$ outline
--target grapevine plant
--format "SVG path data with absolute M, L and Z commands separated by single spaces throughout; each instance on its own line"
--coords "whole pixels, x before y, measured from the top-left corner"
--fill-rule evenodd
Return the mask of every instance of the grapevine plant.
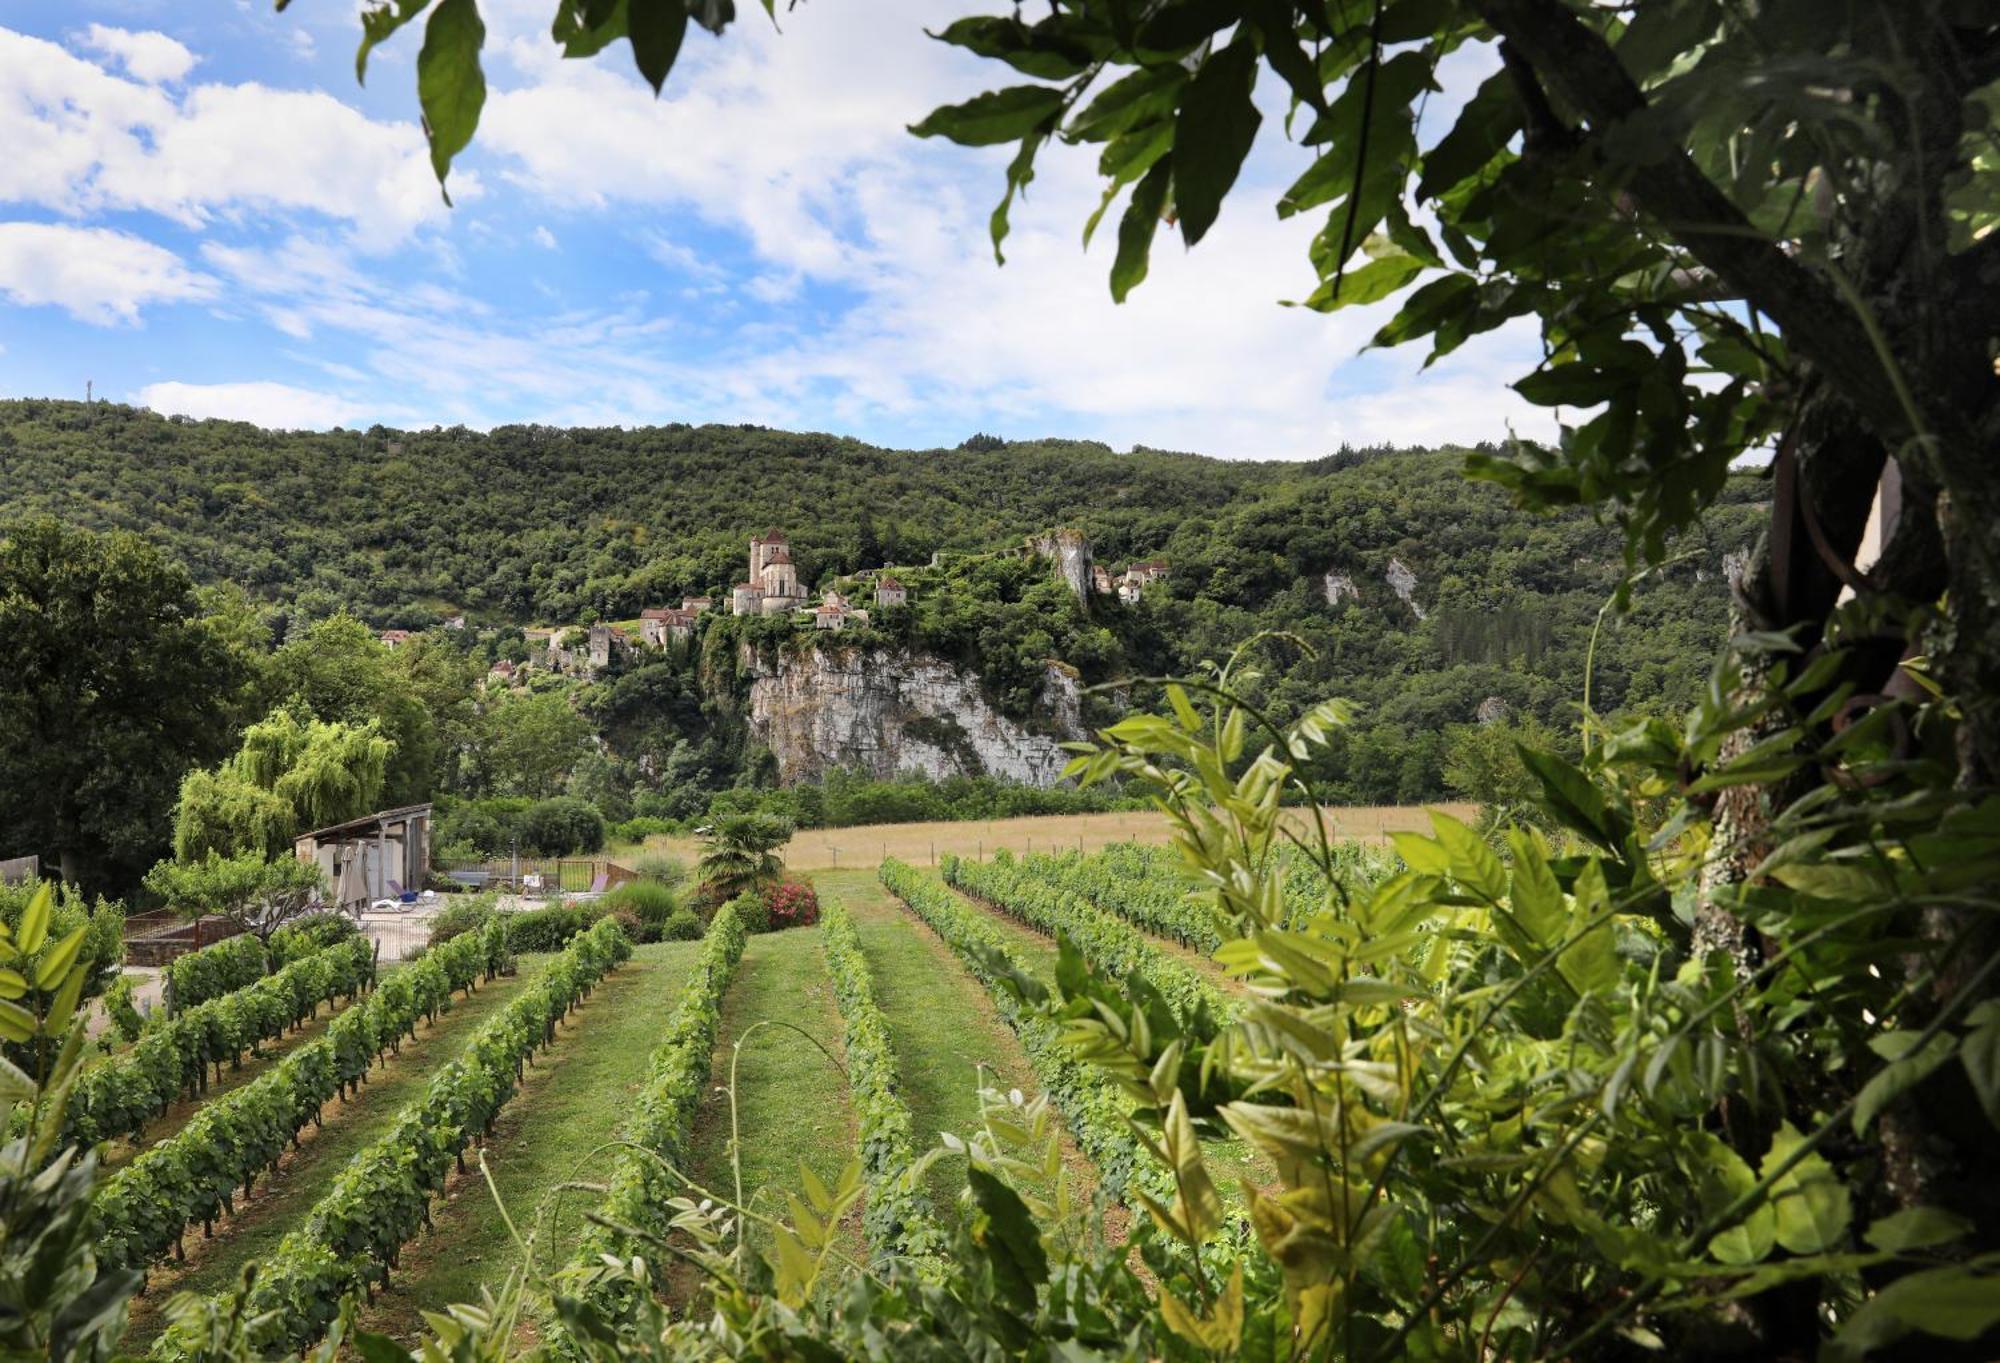
M 935 1280 L 943 1276 L 939 1257 L 947 1242 L 922 1180 L 935 1154 L 919 1157 L 911 1112 L 901 1096 L 889 1025 L 875 998 L 871 972 L 850 913 L 838 903 L 827 906 L 824 919 L 823 945 L 833 989 L 844 1021 L 850 1095 L 860 1124 L 860 1160 L 866 1195 L 863 1225 L 872 1252 L 881 1260 L 908 1259 L 921 1275 Z

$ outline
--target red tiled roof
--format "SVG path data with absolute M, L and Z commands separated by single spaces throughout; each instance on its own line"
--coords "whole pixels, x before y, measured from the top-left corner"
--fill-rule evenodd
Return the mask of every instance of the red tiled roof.
M 791 559 L 785 544 L 781 541 L 777 547 L 765 558 L 765 567 L 778 563 L 790 563 Z
M 879 589 L 898 590 L 903 590 L 903 586 L 897 578 L 885 575 L 877 581 Z
M 670 608 L 649 608 L 642 611 L 639 617 L 643 620 L 669 619 L 675 612 Z

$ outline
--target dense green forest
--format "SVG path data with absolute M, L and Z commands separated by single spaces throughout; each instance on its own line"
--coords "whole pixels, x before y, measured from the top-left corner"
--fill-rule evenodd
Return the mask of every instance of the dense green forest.
M 704 617 L 700 647 L 622 660 L 592 684 L 561 684 L 588 729 L 479 695 L 486 661 L 523 655 L 520 627 L 624 619 L 697 593 L 727 601 L 754 532 L 782 526 L 807 587 L 892 562 L 912 591 L 909 606 L 881 611 L 851 642 L 910 645 L 976 667 L 999 709 L 1032 723 L 1045 659 L 1062 659 L 1093 684 L 1186 671 L 1259 631 L 1282 631 L 1258 694 L 1283 715 L 1330 695 L 1355 701 L 1360 719 L 1313 767 L 1326 798 L 1354 802 L 1412 801 L 1445 796 L 1452 734 L 1485 711 L 1562 727 L 1586 696 L 1599 711 L 1662 711 L 1693 699 L 1727 621 L 1726 557 L 1747 549 L 1765 492 L 1760 475 L 1741 473 L 1672 561 L 1636 583 L 1629 612 L 1599 616 L 1628 571 L 1620 528 L 1582 511 L 1535 515 L 1514 509 L 1501 489 L 1462 478 L 1465 450 L 1348 450 L 1305 464 L 1243 462 L 1080 442 L 973 437 L 954 450 L 892 451 L 833 436 L 741 427 L 272 432 L 239 423 L 174 419 L 115 405 L 32 400 L 0 404 L 0 515 L 139 532 L 212 590 L 233 583 L 239 630 L 297 657 L 316 625 L 346 612 L 375 627 L 430 630 L 425 650 L 398 661 L 435 722 L 400 742 L 399 768 L 429 763 L 431 793 L 532 797 L 581 792 L 609 816 L 699 814 L 713 793 L 771 778 L 729 701 L 736 644 L 791 634 L 789 621 Z M 1026 536 L 1060 525 L 1083 530 L 1102 565 L 1165 557 L 1172 573 L 1131 606 L 1101 594 L 1077 603 L 1048 564 L 1021 549 Z M 1091 698 L 1094 718 L 1138 696 L 1129 690 Z M 398 795 L 420 793 L 422 778 L 391 776 Z M 315 712 L 354 719 L 368 708 L 312 706 Z M 435 628 L 462 613 L 469 629 Z

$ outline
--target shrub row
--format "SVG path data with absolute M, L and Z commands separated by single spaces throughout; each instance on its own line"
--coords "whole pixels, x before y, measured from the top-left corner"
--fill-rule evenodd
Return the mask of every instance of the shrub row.
M 834 991 L 845 1026 L 849 1091 L 860 1123 L 862 1166 L 867 1189 L 863 1226 L 873 1255 L 883 1259 L 902 1257 L 915 1261 L 920 1274 L 938 1270 L 948 1241 L 918 1176 L 912 1114 L 898 1092 L 898 1072 L 887 1023 L 875 999 L 869 968 L 850 916 L 839 903 L 829 903 L 824 914 L 823 947 Z
M 940 862 L 944 880 L 1051 937 L 1059 933 L 1070 939 L 1089 966 L 1122 981 L 1138 975 L 1153 986 L 1183 1024 L 1193 1025 L 1205 1011 L 1211 1023 L 1229 1018 L 1234 1010 L 1228 998 L 1201 973 L 1161 951 L 1132 926 L 1089 902 L 1026 871 L 1004 850 L 992 862 L 982 863 L 947 854 Z
M 340 912 L 322 911 L 299 918 L 272 933 L 266 947 L 274 969 L 325 947 L 338 944 L 361 935 L 361 929 L 355 920 Z
M 1173 938 L 1192 948 L 1213 955 L 1223 940 L 1214 912 L 1190 897 L 1192 882 L 1181 870 L 1177 850 L 1124 843 L 1108 845 L 1092 855 L 1031 853 L 1021 863 L 1028 872 L 1053 885 L 1083 897 L 1099 907 L 1157 934 Z
M 614 922 L 605 921 L 578 937 L 471 1039 L 462 1055 L 441 1067 L 423 1096 L 404 1109 L 388 1132 L 353 1158 L 298 1228 L 288 1233 L 263 1265 L 248 1299 L 248 1345 L 264 1357 L 299 1350 L 319 1337 L 338 1314 L 343 1296 L 386 1282 L 405 1242 L 430 1220 L 430 1205 L 473 1136 L 484 1133 L 517 1086 L 527 1058 L 552 1041 L 556 1025 L 614 965 L 630 956 L 630 943 Z M 189 1360 L 206 1354 L 206 1332 L 179 1323 L 163 1334 L 151 1352 L 155 1360 Z
M 311 1018 L 321 1004 L 337 997 L 353 998 L 373 981 L 373 946 L 359 937 L 304 957 L 244 987 L 188 1009 L 143 1033 L 130 1049 L 85 1069 L 66 1108 L 63 1142 L 85 1146 L 136 1133 L 178 1097 L 206 1091 L 212 1067 L 239 1063 L 245 1051 Z
M 719 1033 L 722 1001 L 748 936 L 732 901 L 718 910 L 704 938 L 701 954 L 668 1022 L 662 1040 L 651 1056 L 647 1078 L 636 1100 L 636 1113 L 622 1137 L 638 1149 L 619 1150 L 599 1212 L 605 1222 L 651 1235 L 665 1235 L 673 1213 L 667 1203 L 683 1191 L 666 1166 L 684 1167 L 694 1119 L 706 1094 L 712 1053 Z M 629 1281 L 616 1283 L 587 1277 L 608 1253 L 625 1260 L 644 1251 L 632 1236 L 595 1221 L 584 1233 L 571 1268 L 587 1280 L 583 1291 L 604 1320 L 626 1320 L 637 1303 Z M 665 1266 L 652 1256 L 655 1272 Z
M 1127 1116 L 1131 1106 L 1117 1087 L 1071 1057 L 1055 1025 L 998 983 L 993 963 L 996 958 L 1017 970 L 1023 968 L 992 923 L 934 878 L 892 857 L 882 862 L 879 874 L 884 885 L 937 933 L 989 992 L 1001 1016 L 1020 1040 L 1038 1082 L 1062 1114 L 1069 1132 L 1098 1170 L 1100 1187 L 1110 1199 L 1124 1199 L 1129 1185 L 1165 1202 L 1175 1196 L 1171 1174 L 1148 1156 L 1132 1136 Z
M 360 1082 L 375 1059 L 415 1031 L 418 1020 L 437 1015 L 455 991 L 473 989 L 482 975 L 489 980 L 506 964 L 502 933 L 497 929 L 462 936 L 388 976 L 365 1002 L 336 1018 L 323 1037 L 293 1053 L 250 1084 L 202 1107 L 178 1133 L 147 1150 L 104 1183 L 96 1197 L 98 1258 L 111 1267 L 143 1267 L 171 1249 L 179 1256 L 183 1234 L 196 1220 L 208 1228 L 219 1213 L 233 1211 L 232 1199 L 239 1189 L 246 1195 L 257 1177 L 272 1168 L 308 1123 L 317 1124 L 324 1104 Z
M 165 968 L 168 1001 L 175 1015 L 254 983 L 268 973 L 267 954 L 262 942 L 252 934 L 244 933 L 178 957 Z

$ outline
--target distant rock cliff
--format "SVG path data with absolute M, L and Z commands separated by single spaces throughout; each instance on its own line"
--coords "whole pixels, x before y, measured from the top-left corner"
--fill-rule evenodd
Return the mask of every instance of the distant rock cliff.
M 1054 785 L 1069 757 L 1058 744 L 1081 735 L 1074 673 L 1052 662 L 1043 689 L 1046 732 L 1035 732 L 996 711 L 981 690 L 978 676 L 934 657 L 910 652 L 821 643 L 806 650 L 745 654 L 742 666 L 750 678 L 748 718 L 752 736 L 774 754 L 782 784 L 816 780 L 836 768 L 858 768 L 885 779 L 913 770 L 938 780 L 955 775 L 991 775 L 1038 786 Z
M 1087 604 L 1092 588 L 1093 551 L 1090 541 L 1079 530 L 1064 528 L 1031 537 L 1028 542 L 1031 549 L 1054 565 L 1057 572 L 1080 604 Z

